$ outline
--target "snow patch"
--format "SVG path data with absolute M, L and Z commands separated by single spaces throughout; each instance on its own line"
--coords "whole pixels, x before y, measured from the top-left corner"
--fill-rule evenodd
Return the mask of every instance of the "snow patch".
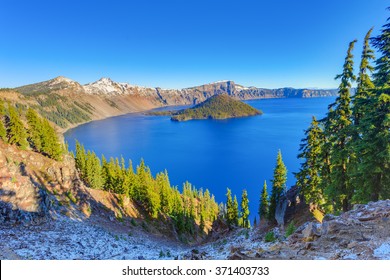
M 384 243 L 376 249 L 375 248 L 373 256 L 377 258 L 386 260 L 390 260 L 390 242 L 386 242 L 388 243 Z

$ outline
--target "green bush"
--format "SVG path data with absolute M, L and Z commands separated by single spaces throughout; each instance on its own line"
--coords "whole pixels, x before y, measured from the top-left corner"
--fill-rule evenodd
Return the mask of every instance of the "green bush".
M 77 200 L 73 195 L 71 191 L 67 191 L 66 194 L 66 195 L 72 203 L 76 204 Z
M 290 222 L 286 229 L 285 234 L 285 236 L 286 238 L 295 232 L 296 228 L 293 222 Z
M 276 238 L 273 231 L 269 231 L 271 232 L 267 232 L 264 238 L 265 242 L 273 242 L 277 239 Z

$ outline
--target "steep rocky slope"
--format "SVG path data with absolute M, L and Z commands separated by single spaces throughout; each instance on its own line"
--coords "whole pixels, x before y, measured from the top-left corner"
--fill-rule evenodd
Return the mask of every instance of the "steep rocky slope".
M 155 258 L 159 257 L 160 248 L 173 253 L 183 245 L 176 241 L 175 230 L 170 222 L 159 220 L 147 220 L 142 208 L 129 199 L 104 191 L 87 188 L 80 179 L 72 157 L 68 155 L 60 162 L 55 161 L 31 151 L 24 151 L 0 141 L 0 259 L 32 258 L 37 259 L 74 259 L 114 258 L 122 253 L 128 253 L 125 258 L 137 258 L 141 256 Z M 141 253 L 154 247 L 149 256 Z
M 265 242 L 265 236 L 268 231 L 261 227 L 252 230 L 242 229 L 232 232 L 221 238 L 187 253 L 183 257 L 189 259 L 273 259 L 281 260 L 296 259 L 301 260 L 326 259 L 330 260 L 341 259 L 348 260 L 367 259 L 371 260 L 380 259 L 390 259 L 390 200 L 373 202 L 366 205 L 356 205 L 354 209 L 339 216 L 326 215 L 323 223 L 313 222 L 306 222 L 296 230 L 293 234 L 286 238 L 284 230 L 278 227 L 268 230 L 273 232 L 276 240 L 272 242 Z

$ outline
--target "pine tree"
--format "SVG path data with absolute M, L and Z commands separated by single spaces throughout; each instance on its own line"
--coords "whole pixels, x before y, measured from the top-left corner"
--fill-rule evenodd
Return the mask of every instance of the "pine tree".
M 15 144 L 24 150 L 27 149 L 28 145 L 27 138 L 27 134 L 23 124 L 17 111 L 16 108 L 9 104 L 9 113 L 8 134 L 8 142 L 11 144 Z
M 6 129 L 3 122 L 3 118 L 4 117 L 0 116 L 0 139 L 4 141 L 6 141 Z
M 79 171 L 81 175 L 82 178 L 86 170 L 85 165 L 86 167 L 86 161 L 85 156 L 86 154 L 84 146 L 82 145 L 76 140 L 76 152 L 75 159 L 76 167 Z
M 380 35 L 372 39 L 372 43 L 381 55 L 376 61 L 375 71 L 373 75 L 375 87 L 375 89 L 367 105 L 369 112 L 361 122 L 365 130 L 362 139 L 362 163 L 360 168 L 365 176 L 366 187 L 370 195 L 370 199 L 374 201 L 381 199 L 386 199 L 390 197 L 390 117 L 390 39 L 390 23 L 388 22 L 383 27 Z
M 369 40 L 373 29 L 371 28 L 367 33 L 364 40 L 363 49 L 361 57 L 361 61 L 359 70 L 359 74 L 357 80 L 357 87 L 356 94 L 352 97 L 353 105 L 353 113 L 354 125 L 359 128 L 359 124 L 361 119 L 369 112 L 365 112 L 368 108 L 368 102 L 373 93 L 374 84 L 371 80 L 370 73 L 374 72 L 374 67 L 369 63 L 375 59 L 374 52 L 370 46 Z M 362 132 L 359 129 L 356 133 L 358 134 Z
M 0 101 L 0 139 L 4 141 L 6 141 L 7 132 L 5 127 L 4 124 L 3 119 L 5 114 L 5 110 L 4 103 L 1 99 Z
M 4 105 L 4 101 L 0 99 L 0 115 L 1 117 L 5 115 L 6 113 L 5 107 Z
M 262 190 L 260 200 L 259 209 L 259 213 L 260 221 L 263 219 L 267 219 L 269 215 L 269 198 L 267 190 L 267 185 L 265 180 L 264 182 L 263 188 Z
M 41 151 L 49 157 L 55 160 L 61 160 L 63 152 L 63 149 L 61 145 L 57 134 L 54 128 L 52 127 L 47 119 L 43 119 L 41 124 L 42 126 L 41 143 L 42 147 Z
M 370 106 L 374 96 L 374 84 L 371 80 L 370 75 L 373 72 L 374 68 L 370 63 L 375 58 L 374 53 L 370 46 L 369 40 L 371 35 L 372 29 L 370 29 L 366 35 L 364 41 L 358 78 L 356 94 L 352 97 L 353 109 L 353 119 L 351 148 L 355 157 L 351 157 L 349 177 L 351 177 L 351 182 L 355 189 L 353 197 L 353 201 L 356 203 L 365 203 L 371 200 L 372 190 L 373 192 L 372 183 L 369 179 L 370 175 L 365 173 L 364 167 L 367 161 L 370 161 L 368 151 L 366 151 L 367 145 L 365 145 L 363 139 L 366 139 L 367 135 L 364 135 L 370 130 L 371 124 L 367 120 L 374 114 L 372 106 Z
M 247 191 L 244 189 L 242 193 L 241 204 L 241 210 L 242 226 L 245 228 L 250 228 L 249 215 L 250 214 L 249 207 L 249 201 Z
M 341 79 L 339 90 L 339 95 L 335 102 L 330 105 L 330 110 L 326 116 L 325 134 L 328 140 L 332 145 L 330 151 L 330 183 L 327 187 L 326 192 L 330 199 L 334 205 L 336 211 L 340 210 L 347 211 L 350 209 L 353 192 L 349 176 L 349 163 L 350 159 L 353 155 L 350 147 L 352 118 L 351 101 L 350 91 L 352 86 L 351 84 L 356 78 L 353 73 L 353 56 L 352 51 L 357 40 L 353 40 L 349 45 L 343 68 L 342 74 L 336 76 L 336 79 Z
M 203 214 L 201 213 L 200 217 L 200 221 L 199 228 L 201 232 L 204 232 L 205 226 L 205 222 Z
M 232 219 L 233 225 L 238 226 L 239 224 L 239 220 L 240 216 L 238 202 L 236 195 L 234 195 L 233 206 L 232 214 Z
M 228 187 L 226 195 L 227 199 L 226 206 L 226 220 L 228 225 L 230 226 L 234 224 L 234 218 L 233 201 L 231 191 Z
M 313 115 L 310 127 L 305 132 L 305 137 L 302 141 L 300 148 L 301 153 L 297 157 L 304 160 L 299 171 L 299 172 L 295 174 L 297 181 L 297 186 L 301 187 L 301 191 L 304 196 L 306 203 L 313 203 L 319 206 L 323 205 L 325 203 L 324 192 L 321 183 L 321 171 L 323 167 L 322 151 L 324 142 L 325 141 L 324 134 L 316 118 Z
M 277 205 L 279 201 L 281 195 L 286 192 L 287 170 L 283 161 L 281 152 L 279 149 L 277 157 L 276 166 L 274 170 L 273 180 L 271 180 L 273 185 L 272 188 L 272 192 L 270 201 L 269 214 L 269 220 L 274 222 L 275 218 L 275 214 Z
M 41 120 L 38 115 L 33 109 L 29 108 L 26 114 L 26 117 L 28 125 L 28 135 L 29 135 L 28 139 L 30 143 L 30 146 L 34 148 L 36 152 L 42 152 L 42 145 L 41 140 L 43 132 L 42 124 Z

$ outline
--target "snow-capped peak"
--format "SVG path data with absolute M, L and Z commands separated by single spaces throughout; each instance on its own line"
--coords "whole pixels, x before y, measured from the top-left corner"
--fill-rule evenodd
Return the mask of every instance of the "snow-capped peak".
M 87 84 L 83 86 L 85 91 L 90 94 L 108 94 L 113 95 L 132 94 L 136 91 L 139 93 L 144 91 L 151 90 L 155 91 L 155 89 L 152 89 L 138 86 L 132 85 L 128 83 L 119 83 L 114 81 L 109 78 L 105 77 L 102 78 L 94 82 Z

